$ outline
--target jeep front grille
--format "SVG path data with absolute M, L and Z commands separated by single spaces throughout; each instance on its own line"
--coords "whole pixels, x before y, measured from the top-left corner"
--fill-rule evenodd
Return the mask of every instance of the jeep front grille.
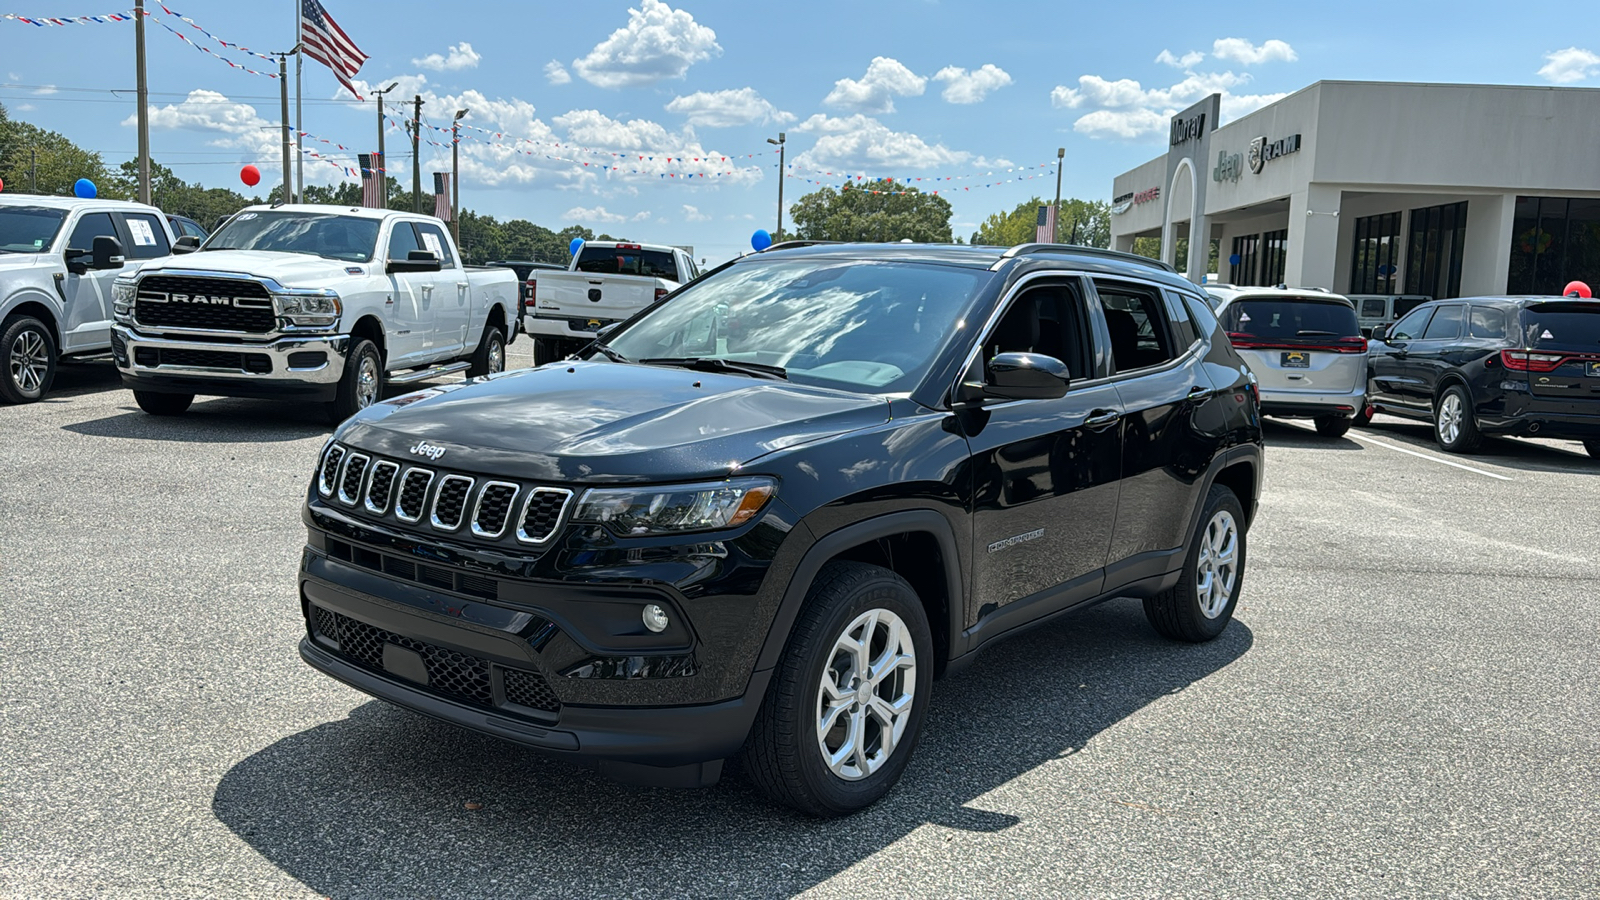
M 434 478 L 434 472 L 424 469 L 412 468 L 407 471 L 403 479 L 399 500 L 396 506 L 397 518 L 406 523 L 416 523 L 420 520 L 426 507 L 426 501 L 429 488 Z
M 518 539 L 526 543 L 539 544 L 545 543 L 553 537 L 573 493 L 569 490 L 557 488 L 538 488 L 532 492 L 525 504 L 517 532 Z
M 338 493 L 338 498 L 340 502 L 348 506 L 354 506 L 361 496 L 362 483 L 367 467 L 370 462 L 370 457 L 364 454 L 352 453 L 346 462 Z
M 519 487 L 515 484 L 497 481 L 491 481 L 486 484 L 480 493 L 474 511 L 472 526 L 473 533 L 481 537 L 498 538 L 503 532 Z
M 447 475 L 442 478 L 434 501 L 431 522 L 435 528 L 452 531 L 458 529 L 461 525 L 467 497 L 473 487 L 474 479 L 458 475 Z
M 400 470 L 396 463 L 384 460 L 373 465 L 371 478 L 365 497 L 364 507 L 370 512 L 381 514 L 386 512 L 393 490 L 394 482 Z
M 319 493 L 325 497 L 331 496 L 337 483 L 338 470 L 347 452 L 344 447 L 335 444 L 330 446 L 325 456 L 318 478 Z

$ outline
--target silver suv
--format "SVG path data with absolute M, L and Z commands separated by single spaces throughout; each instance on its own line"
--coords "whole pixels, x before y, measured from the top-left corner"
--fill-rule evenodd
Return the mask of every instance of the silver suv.
M 1313 419 L 1319 433 L 1333 438 L 1344 434 L 1365 403 L 1367 342 L 1361 333 L 1355 308 L 1348 298 L 1318 289 L 1274 287 L 1207 287 L 1207 291 L 1217 304 L 1217 315 L 1234 346 L 1258 378 L 1263 416 Z

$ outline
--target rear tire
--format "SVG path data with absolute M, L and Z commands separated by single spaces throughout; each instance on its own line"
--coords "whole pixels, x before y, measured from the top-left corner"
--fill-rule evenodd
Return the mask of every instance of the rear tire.
M 1589 455 L 1593 458 L 1600 459 L 1600 439 L 1584 440 L 1584 446 Z
M 177 416 L 186 412 L 195 398 L 194 394 L 163 393 L 136 390 L 132 392 L 138 405 L 146 413 L 155 416 Z
M 915 750 L 929 700 L 934 660 L 930 630 L 922 603 L 906 580 L 887 569 L 859 562 L 834 561 L 822 568 L 808 594 L 741 755 L 740 767 L 752 783 L 774 801 L 817 817 L 832 817 L 852 813 L 875 803 L 897 783 Z
M 1363 404 L 1352 419 L 1352 424 L 1357 427 L 1370 427 L 1375 413 L 1375 408 L 1369 404 Z
M 1454 453 L 1472 453 L 1482 444 L 1482 436 L 1477 427 L 1471 399 L 1465 388 L 1458 384 L 1450 387 L 1441 395 L 1435 405 L 1433 420 L 1436 441 L 1442 450 Z
M 1242 587 L 1247 548 L 1244 512 L 1239 500 L 1229 488 L 1215 484 L 1209 491 L 1177 585 L 1143 601 L 1144 611 L 1152 627 L 1165 638 L 1193 642 L 1209 641 L 1222 633 L 1231 619 Z
M 1342 436 L 1348 432 L 1352 425 L 1353 419 L 1336 416 L 1323 416 L 1314 419 L 1317 432 L 1322 436 L 1334 438 Z
M 50 390 L 57 369 L 57 351 L 53 334 L 43 322 L 34 317 L 19 315 L 6 320 L 0 328 L 0 398 L 11 404 L 31 403 L 42 399 Z
M 506 356 L 506 342 L 503 330 L 498 326 L 487 326 L 483 334 L 479 346 L 472 356 L 467 374 L 468 377 L 479 377 L 504 371 Z
M 564 358 L 567 354 L 564 348 L 564 343 L 558 339 L 542 337 L 536 337 L 533 341 L 533 349 L 534 365 L 539 366 L 558 361 Z
M 382 399 L 385 377 L 383 360 L 374 343 L 370 340 L 357 338 L 348 356 L 345 369 L 338 386 L 336 399 L 327 404 L 327 415 L 332 424 L 338 424 Z

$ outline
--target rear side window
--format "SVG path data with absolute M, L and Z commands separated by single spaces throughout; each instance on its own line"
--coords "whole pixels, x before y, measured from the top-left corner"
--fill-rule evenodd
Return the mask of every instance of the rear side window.
M 1100 298 L 1110 336 L 1113 360 L 1118 373 L 1160 365 L 1176 357 L 1165 319 L 1164 306 L 1157 289 L 1128 283 L 1096 280 L 1095 285 Z
M 1335 300 L 1317 298 L 1271 298 L 1239 300 L 1225 307 L 1219 317 L 1227 332 L 1275 340 L 1302 338 L 1339 338 L 1360 336 L 1359 326 L 1354 309 L 1346 303 Z
M 1499 340 L 1506 338 L 1506 323 L 1504 311 L 1496 308 L 1479 306 L 1472 306 L 1470 316 L 1470 336 L 1474 338 Z
M 1214 334 L 1219 326 L 1212 306 L 1210 305 L 1214 300 L 1208 302 L 1199 300 L 1195 298 L 1188 298 L 1187 305 L 1191 313 L 1197 329 L 1202 337 Z
M 1385 314 L 1385 301 L 1380 298 L 1368 298 L 1363 301 L 1361 316 L 1365 318 L 1382 318 Z
M 171 254 L 170 246 L 166 230 L 156 216 L 148 214 L 126 214 L 123 218 L 131 239 L 131 245 L 125 248 L 125 255 L 130 258 L 141 259 L 155 258 Z
M 1458 338 L 1461 333 L 1461 328 L 1465 315 L 1465 307 L 1458 305 L 1448 305 L 1440 308 L 1426 329 L 1423 335 L 1423 340 L 1448 340 Z
M 636 247 L 620 246 L 613 248 L 586 246 L 580 252 L 576 270 L 584 273 L 635 275 L 661 278 L 673 281 L 680 281 L 677 265 L 672 252 L 646 250 Z
M 1198 340 L 1198 334 L 1182 296 L 1172 291 L 1165 292 L 1168 316 L 1176 342 L 1176 349 L 1179 355 Z
M 1585 303 L 1571 300 L 1532 304 L 1524 309 L 1521 315 L 1522 326 L 1527 346 L 1540 349 L 1557 349 L 1593 353 L 1600 344 L 1600 303 Z

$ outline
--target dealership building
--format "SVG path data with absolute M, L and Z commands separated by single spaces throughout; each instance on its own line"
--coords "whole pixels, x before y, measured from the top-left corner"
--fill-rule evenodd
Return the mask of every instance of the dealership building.
M 1216 280 L 1235 284 L 1321 287 L 1346 294 L 1419 294 L 1437 298 L 1489 294 L 1557 294 L 1574 278 L 1600 288 L 1600 89 L 1322 81 L 1218 128 L 1221 95 L 1213 95 L 1172 118 L 1166 153 L 1114 178 L 1111 229 L 1114 249 L 1131 250 L 1137 237 L 1161 238 L 1162 256 L 1197 284 L 1206 276 L 1211 241 L 1217 244 Z M 1188 240 L 1187 260 L 1173 259 L 1180 240 L 1197 234 L 1210 240 Z

